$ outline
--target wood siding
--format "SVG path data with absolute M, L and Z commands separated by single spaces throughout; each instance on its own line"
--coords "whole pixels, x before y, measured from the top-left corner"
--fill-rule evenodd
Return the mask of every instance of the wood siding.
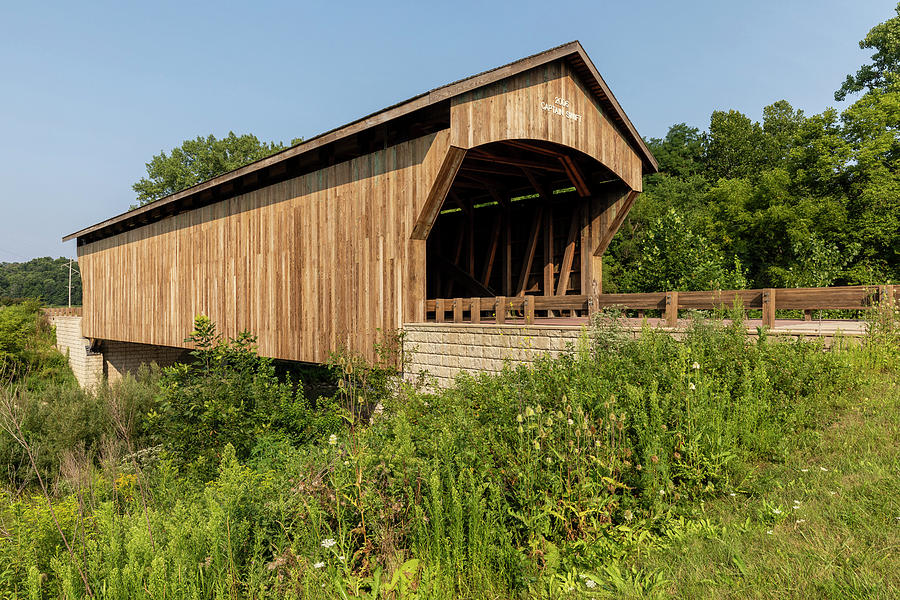
M 599 161 L 615 173 L 633 190 L 641 191 L 642 171 L 641 157 L 632 148 L 604 113 L 599 104 L 565 62 L 554 62 L 518 75 L 466 93 L 454 98 L 451 103 L 451 145 L 465 149 L 496 141 L 522 139 L 535 139 L 553 142 L 576 149 Z M 542 109 L 541 102 L 581 116 L 576 120 Z M 556 102 L 557 97 L 569 101 L 569 107 L 561 107 Z
M 344 346 L 371 357 L 377 329 L 394 331 L 405 321 L 424 320 L 425 240 L 410 240 L 412 228 L 448 149 L 449 132 L 444 130 L 209 206 L 190 211 L 79 247 L 79 262 L 84 279 L 84 333 L 86 337 L 182 347 L 195 315 L 209 315 L 224 335 L 233 336 L 245 329 L 258 335 L 260 354 L 276 358 L 317 362 L 326 360 L 330 351 Z

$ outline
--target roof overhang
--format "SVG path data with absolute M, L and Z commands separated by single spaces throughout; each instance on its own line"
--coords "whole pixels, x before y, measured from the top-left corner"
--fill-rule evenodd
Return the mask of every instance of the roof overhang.
M 579 42 L 574 41 L 429 91 L 307 140 L 297 145 L 214 178 L 106 220 L 63 237 L 63 241 L 90 236 L 105 237 L 175 213 L 202 205 L 204 196 L 211 201 L 215 190 L 238 190 L 242 181 L 257 181 L 264 173 L 275 173 L 288 161 L 323 149 L 327 146 L 387 123 L 426 109 L 459 95 L 557 60 L 567 60 L 609 114 L 627 140 L 641 157 L 644 174 L 659 171 L 657 162 Z

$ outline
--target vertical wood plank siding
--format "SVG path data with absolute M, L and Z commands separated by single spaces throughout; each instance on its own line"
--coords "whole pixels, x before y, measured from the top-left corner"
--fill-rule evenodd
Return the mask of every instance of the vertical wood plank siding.
M 599 104 L 565 62 L 555 62 L 531 70 L 521 74 L 458 96 L 451 101 L 451 129 L 450 144 L 458 148 L 469 149 L 491 142 L 519 139 L 535 139 L 555 142 L 578 150 L 596 159 L 615 173 L 633 190 L 641 192 L 642 172 L 641 159 L 604 113 Z M 569 101 L 569 106 L 563 108 L 581 116 L 577 121 L 542 109 L 541 103 L 557 106 L 556 97 Z
M 224 335 L 233 336 L 246 329 L 258 335 L 260 354 L 272 357 L 321 363 L 334 348 L 346 347 L 371 357 L 377 329 L 396 330 L 405 321 L 424 320 L 425 241 L 410 239 L 412 227 L 448 150 L 449 132 L 444 130 L 212 205 L 190 211 L 79 247 L 79 263 L 85 280 L 83 333 L 86 337 L 182 347 L 196 314 L 209 315 Z

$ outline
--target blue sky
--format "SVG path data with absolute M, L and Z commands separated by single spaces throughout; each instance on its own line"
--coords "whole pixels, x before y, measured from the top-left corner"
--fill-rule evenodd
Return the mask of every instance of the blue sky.
M 146 173 L 144 165 L 152 156 L 200 134 L 254 133 L 265 141 L 309 137 L 429 89 L 578 38 L 644 137 L 660 137 L 676 121 L 706 128 L 711 110 L 735 108 L 758 120 L 764 105 L 783 98 L 811 114 L 835 105 L 832 92 L 869 57 L 856 45 L 873 25 L 892 17 L 895 0 L 758 0 L 754 2 L 625 2 L 560 0 L 552 2 L 252 2 L 7 2 L 0 3 L 0 261 L 18 261 L 40 256 L 73 256 L 75 243 L 62 244 L 60 237 L 126 210 L 135 201 L 131 185 Z

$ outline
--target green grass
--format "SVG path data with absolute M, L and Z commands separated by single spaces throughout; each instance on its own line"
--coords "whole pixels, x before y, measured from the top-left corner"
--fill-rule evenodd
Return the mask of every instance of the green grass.
M 644 571 L 659 574 L 666 580 L 652 590 L 664 596 L 695 598 L 900 598 L 900 390 L 896 378 L 887 377 L 865 386 L 861 392 L 835 396 L 821 428 L 796 437 L 796 446 L 781 463 L 759 463 L 750 481 L 727 496 L 696 506 L 696 519 L 705 519 L 710 526 L 645 553 L 630 557 L 627 562 Z

